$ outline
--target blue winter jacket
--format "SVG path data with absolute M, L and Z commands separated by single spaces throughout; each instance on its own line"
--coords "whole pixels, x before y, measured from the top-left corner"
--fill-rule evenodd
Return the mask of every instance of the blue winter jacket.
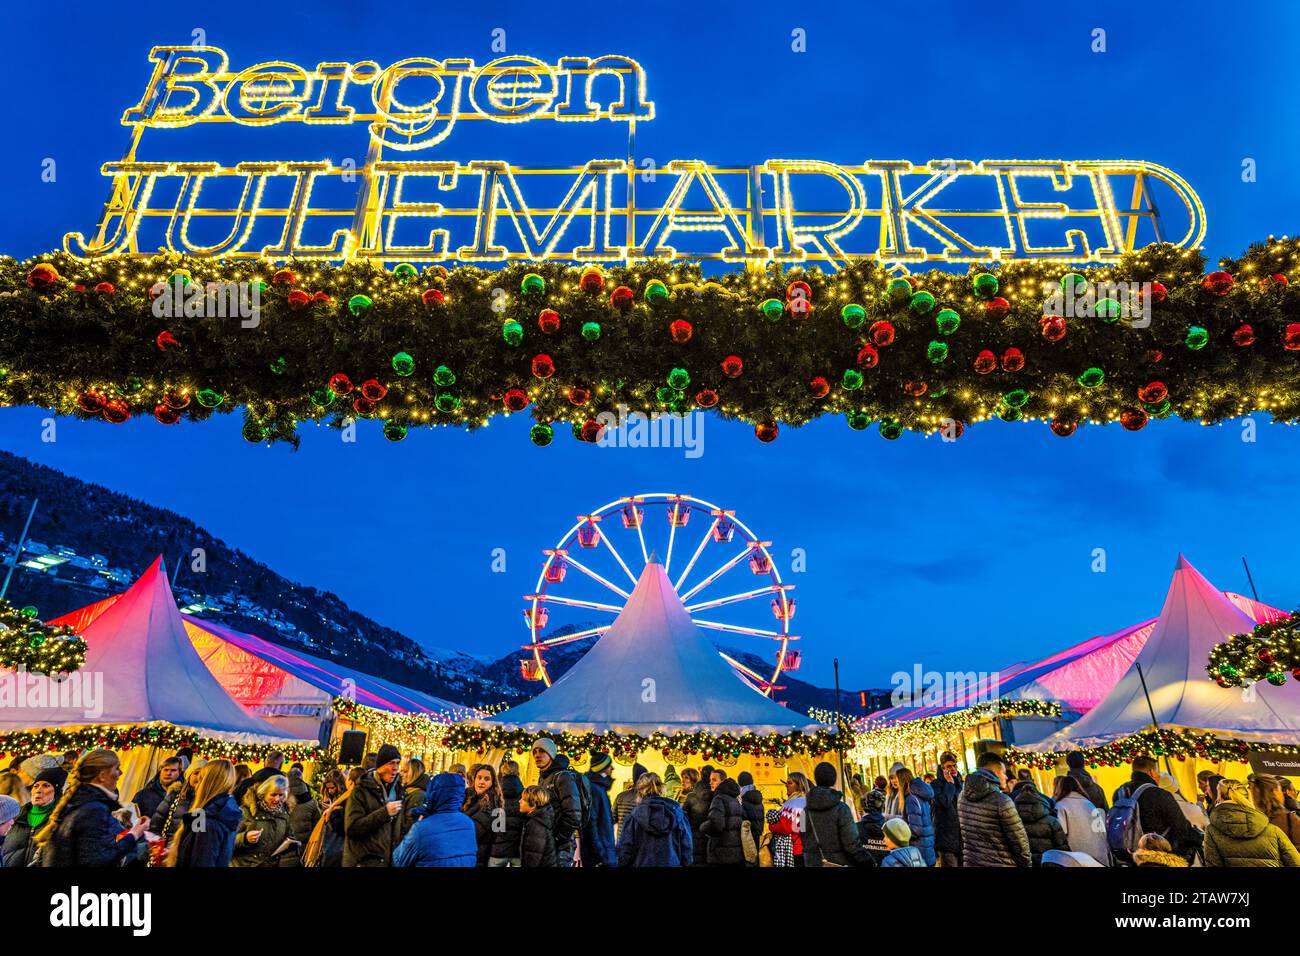
M 465 792 L 464 780 L 458 774 L 440 773 L 431 778 L 427 788 L 425 804 L 416 813 L 422 817 L 411 828 L 393 853 L 393 864 L 397 867 L 475 867 L 477 858 L 477 845 L 473 820 L 460 811 Z
M 935 847 L 935 831 L 932 814 L 932 807 L 934 792 L 929 785 L 918 779 L 913 779 L 905 803 L 905 818 L 912 832 L 910 846 L 920 851 L 926 866 L 933 866 L 936 860 Z
M 203 810 L 204 823 L 201 831 L 196 826 L 198 811 L 184 813 L 181 818 L 184 826 L 177 853 L 176 867 L 192 867 L 221 868 L 229 866 L 234 852 L 238 830 L 244 815 L 230 793 L 211 800 Z
M 612 809 L 609 793 L 614 778 L 606 775 L 589 772 L 585 774 L 590 785 L 591 803 L 589 820 L 581 835 L 581 846 L 582 862 L 584 867 L 616 865 L 616 852 Z
M 929 865 L 925 861 L 921 852 L 917 847 L 910 845 L 896 848 L 883 858 L 880 864 L 881 867 L 925 867 Z
M 693 844 L 691 830 L 680 804 L 662 796 L 652 795 L 643 799 L 622 822 L 617 847 L 617 859 L 619 867 L 669 867 L 688 866 L 693 863 Z

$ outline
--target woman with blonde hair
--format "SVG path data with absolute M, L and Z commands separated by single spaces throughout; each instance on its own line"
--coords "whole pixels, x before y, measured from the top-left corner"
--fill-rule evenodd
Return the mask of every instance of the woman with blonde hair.
M 1286 808 L 1280 782 L 1277 777 L 1267 774 L 1252 775 L 1250 782 L 1250 793 L 1253 805 L 1268 818 L 1270 822 L 1285 834 L 1294 847 L 1300 848 L 1300 815 Z
M 281 775 L 275 775 L 250 788 L 245 796 L 244 817 L 239 825 L 231 867 L 275 867 L 289 864 L 289 858 L 301 851 L 300 845 L 277 853 L 289 835 L 290 823 L 286 803 L 288 795 L 288 779 Z
M 639 800 L 623 821 L 617 845 L 617 865 L 621 867 L 679 867 L 689 865 L 693 860 L 693 848 L 691 831 L 680 805 L 675 801 L 664 796 L 664 785 L 657 774 L 647 771 L 640 774 L 635 787 Z
M 128 830 L 112 815 L 120 809 L 116 785 L 122 774 L 119 758 L 111 750 L 95 749 L 80 756 L 69 777 L 69 785 L 49 817 L 48 824 L 35 835 L 41 867 L 114 867 L 133 857 L 147 830 L 149 820 L 141 818 Z
M 779 809 L 768 810 L 767 821 L 773 837 L 772 851 L 774 867 L 804 867 L 802 837 L 807 795 L 812 788 L 806 776 L 800 772 L 792 772 L 785 781 L 787 799 Z
M 189 868 L 223 868 L 229 866 L 234 852 L 237 833 L 244 816 L 231 794 L 238 780 L 235 766 L 229 760 L 214 760 L 203 765 L 194 780 L 194 790 L 189 809 L 181 814 L 179 828 L 170 848 L 167 862 L 169 866 Z M 201 827 L 195 824 L 200 818 L 204 822 Z
M 1210 813 L 1210 822 L 1205 834 L 1204 848 L 1206 866 L 1300 867 L 1300 854 L 1281 830 L 1269 821 L 1268 817 L 1253 805 L 1248 786 L 1243 781 L 1223 779 L 1218 786 L 1219 801 Z

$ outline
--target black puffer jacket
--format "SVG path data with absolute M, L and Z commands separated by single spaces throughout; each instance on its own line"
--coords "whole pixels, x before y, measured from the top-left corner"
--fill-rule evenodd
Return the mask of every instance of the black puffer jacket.
M 346 867 L 361 866 L 391 866 L 393 850 L 400 841 L 400 813 L 389 815 L 386 805 L 390 799 L 400 799 L 402 795 L 400 784 L 396 787 L 394 796 L 390 797 L 390 792 L 375 775 L 374 770 L 366 773 L 354 787 L 344 809 L 344 848 L 342 865 Z
M 429 774 L 425 773 L 420 775 L 409 784 L 405 785 L 403 793 L 403 807 L 400 814 L 401 820 L 399 827 L 399 842 L 415 823 L 414 812 L 424 805 L 429 781 Z
M 961 837 L 957 803 L 963 786 L 963 779 L 960 774 L 955 774 L 955 782 L 950 782 L 941 772 L 930 785 L 933 791 L 932 812 L 933 824 L 935 832 L 935 851 L 942 853 L 952 853 L 959 854 L 961 850 Z
M 1204 835 L 1189 822 L 1172 794 L 1160 788 L 1157 781 L 1149 775 L 1135 771 L 1129 782 L 1119 788 L 1116 795 L 1135 793 L 1143 784 L 1151 784 L 1139 796 L 1137 802 L 1139 820 L 1143 833 L 1160 833 L 1170 842 L 1173 852 L 1190 860 L 1201 847 Z
M 554 832 L 554 815 L 551 805 L 547 805 L 535 808 L 530 814 L 523 815 L 521 837 L 520 859 L 523 867 L 554 867 L 558 866 Z
M 745 819 L 749 821 L 753 838 L 757 846 L 763 832 L 765 820 L 765 810 L 761 791 L 754 787 L 742 794 L 741 799 L 742 809 Z
M 1033 863 L 1027 835 L 1014 803 L 1008 795 L 1002 792 L 995 776 L 983 769 L 966 776 L 958 802 L 958 808 L 962 842 L 962 867 L 1028 867 Z
M 706 861 L 709 866 L 736 866 L 745 864 L 740 833 L 741 823 L 745 818 L 739 798 L 739 786 L 733 779 L 725 779 L 714 791 L 707 816 L 701 826 L 701 832 L 707 840 Z
M 169 787 L 166 795 L 150 818 L 150 831 L 160 835 L 169 842 L 179 828 L 182 816 L 189 811 L 194 790 L 181 780 Z
M 119 801 L 92 783 L 77 786 L 60 812 L 57 829 L 49 835 L 49 841 L 39 854 L 42 867 L 115 867 L 135 856 L 138 840 L 129 834 L 119 837 L 125 829 L 111 814 L 120 808 Z
M 0 866 L 7 868 L 22 868 L 32 865 L 37 851 L 37 845 L 34 837 L 50 822 L 47 815 L 40 827 L 34 829 L 29 822 L 29 813 L 33 805 L 29 802 L 22 807 L 9 832 L 3 839 L 3 844 L 0 850 Z
M 1035 867 L 1040 864 L 1043 853 L 1050 849 L 1069 850 L 1067 837 L 1057 817 L 1052 813 L 1047 800 L 1032 784 L 1024 784 L 1015 793 L 1013 801 L 1025 830 L 1031 852 L 1032 863 Z
M 166 797 L 168 790 L 161 782 L 160 775 L 156 773 L 144 787 L 137 791 L 132 800 L 137 807 L 141 817 L 152 817 L 162 800 Z
M 495 833 L 490 852 L 490 858 L 505 859 L 516 859 L 520 858 L 521 837 L 523 825 L 523 817 L 520 810 L 520 801 L 524 788 L 521 778 L 515 775 L 504 775 L 499 779 L 504 801 L 504 829 Z
M 576 850 L 576 836 L 582 825 L 580 783 L 577 773 L 570 768 L 569 758 L 564 753 L 556 756 L 545 772 L 540 775 L 540 784 L 546 788 L 550 797 L 549 808 L 553 815 L 553 827 L 557 865 L 571 868 Z
M 701 828 L 708 817 L 713 795 L 706 778 L 702 778 L 687 793 L 682 803 L 683 809 L 692 832 L 694 865 L 703 865 L 707 863 L 707 847 L 708 841 Z
M 300 845 L 296 851 L 284 854 L 289 858 L 282 861 L 281 866 L 301 866 L 301 854 L 322 814 L 319 804 L 314 798 L 309 798 L 288 810 L 289 826 L 289 836 L 298 841 Z
M 470 790 L 467 804 L 463 811 L 474 823 L 476 850 L 476 866 L 486 866 L 490 856 L 495 837 L 493 823 L 499 816 L 503 817 L 500 812 L 503 808 L 497 806 L 491 797 L 479 797 Z
M 843 794 L 835 789 L 817 786 L 808 791 L 806 803 L 807 818 L 802 840 L 806 866 L 820 866 L 823 859 L 841 866 L 873 866 L 876 861 L 862 844 L 852 809 L 843 800 Z

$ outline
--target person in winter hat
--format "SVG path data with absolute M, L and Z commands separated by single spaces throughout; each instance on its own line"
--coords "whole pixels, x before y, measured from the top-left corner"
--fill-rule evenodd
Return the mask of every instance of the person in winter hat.
M 676 768 L 671 764 L 667 764 L 662 781 L 664 785 L 664 795 L 670 799 L 677 800 L 682 786 L 682 780 Z
M 885 844 L 883 826 L 885 822 L 884 811 L 886 803 L 886 795 L 880 791 L 873 789 L 864 792 L 863 797 L 864 812 L 857 825 L 860 841 L 878 865 L 889 852 Z
M 613 762 L 611 756 L 604 752 L 593 752 L 590 757 L 589 769 L 585 775 L 591 793 L 589 819 L 582 830 L 581 843 L 581 859 L 583 867 L 602 866 L 614 866 L 616 862 L 616 850 L 612 807 L 609 795 L 613 782 L 612 772 Z
M 3 840 L 0 850 L 0 866 L 7 868 L 20 868 L 32 865 L 36 855 L 37 844 L 34 838 L 47 823 L 54 807 L 62 794 L 67 774 L 59 767 L 41 771 L 36 777 L 30 789 L 30 801 L 21 808 L 6 835 L 4 822 L 0 820 L 0 836 Z
M 573 867 L 578 837 L 583 821 L 583 792 L 589 787 L 571 767 L 567 755 L 558 754 L 554 741 L 546 737 L 541 737 L 534 742 L 531 753 L 534 765 L 539 769 L 539 782 L 548 792 L 554 832 L 556 862 L 559 867 Z
M 762 792 L 754 784 L 752 774 L 746 771 L 740 773 L 737 778 L 740 789 L 740 797 L 745 820 L 749 822 L 753 839 L 758 844 L 764 828 L 765 815 Z
M 1067 753 L 1066 757 L 1067 769 L 1067 775 L 1078 781 L 1082 794 L 1096 807 L 1105 813 L 1109 808 L 1104 789 L 1097 783 L 1086 769 L 1086 763 L 1084 755 L 1078 749 Z
M 1224 779 L 1219 786 L 1220 802 L 1211 810 L 1209 825 L 1204 837 L 1204 854 L 1206 866 L 1254 867 L 1300 867 L 1300 854 L 1285 834 L 1260 811 L 1253 806 L 1247 785 L 1241 781 Z
M 1030 845 L 1032 864 L 1036 866 L 1040 864 L 1043 853 L 1050 849 L 1069 850 L 1070 845 L 1061 824 L 1054 812 L 1054 804 L 1041 794 L 1032 782 L 1021 781 L 1014 792 L 1013 801 L 1023 824 Z
M 393 853 L 393 865 L 399 867 L 475 867 L 478 855 L 474 821 L 461 810 L 464 800 L 463 778 L 456 774 L 440 773 L 431 778 L 418 821 L 411 828 Z
M 690 865 L 694 859 L 690 828 L 680 804 L 664 795 L 663 784 L 655 773 L 645 772 L 639 777 L 637 786 L 639 801 L 625 820 L 621 830 L 617 846 L 617 862 L 619 867 L 677 867 Z
M 344 833 L 343 866 L 383 867 L 392 865 L 394 848 L 401 842 L 401 812 L 403 805 L 403 794 L 400 778 L 401 754 L 396 747 L 384 743 L 377 752 L 375 768 L 365 772 L 353 787 L 344 809 L 343 828 Z M 461 791 L 460 800 L 464 798 L 464 778 L 459 778 Z
M 639 794 L 636 785 L 642 775 L 646 772 L 646 768 L 638 762 L 633 765 L 631 781 L 614 801 L 613 810 L 616 838 L 621 834 L 621 826 L 624 819 L 628 816 L 639 801 Z
M 814 786 L 809 790 L 806 800 L 806 819 L 802 840 L 806 866 L 820 866 L 823 860 L 842 866 L 873 866 L 876 862 L 861 843 L 854 813 L 844 800 L 842 792 L 834 788 L 837 778 L 835 766 L 827 762 L 820 762 L 814 769 Z
M 1005 767 L 1002 756 L 993 751 L 987 751 L 977 758 L 977 770 L 966 777 L 957 803 L 962 840 L 962 867 L 1029 867 L 1032 862 L 1028 836 L 1012 798 L 1003 791 L 1005 780 Z
M 885 821 L 883 828 L 883 836 L 886 848 L 890 851 L 879 864 L 883 867 L 913 867 L 922 868 L 928 866 L 918 848 L 910 845 L 911 833 L 910 826 L 901 818 L 895 817 Z
M 0 836 L 7 836 L 11 831 L 22 809 L 22 805 L 15 798 L 5 795 L 0 795 Z
M 1157 781 L 1161 789 L 1171 794 L 1180 809 L 1190 824 L 1203 831 L 1208 825 L 1208 815 L 1198 804 L 1192 803 L 1184 799 L 1177 782 L 1171 774 L 1161 772 L 1158 776 Z

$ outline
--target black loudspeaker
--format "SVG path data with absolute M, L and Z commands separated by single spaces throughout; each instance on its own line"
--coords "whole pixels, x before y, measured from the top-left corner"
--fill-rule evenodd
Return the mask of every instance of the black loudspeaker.
M 338 762 L 342 765 L 357 765 L 362 763 L 364 759 L 367 736 L 366 732 L 351 730 L 342 732 L 340 747 L 340 753 Z
M 986 752 L 990 751 L 1001 754 L 1007 749 L 1006 744 L 998 739 L 978 739 L 973 742 L 972 747 L 977 759 Z

